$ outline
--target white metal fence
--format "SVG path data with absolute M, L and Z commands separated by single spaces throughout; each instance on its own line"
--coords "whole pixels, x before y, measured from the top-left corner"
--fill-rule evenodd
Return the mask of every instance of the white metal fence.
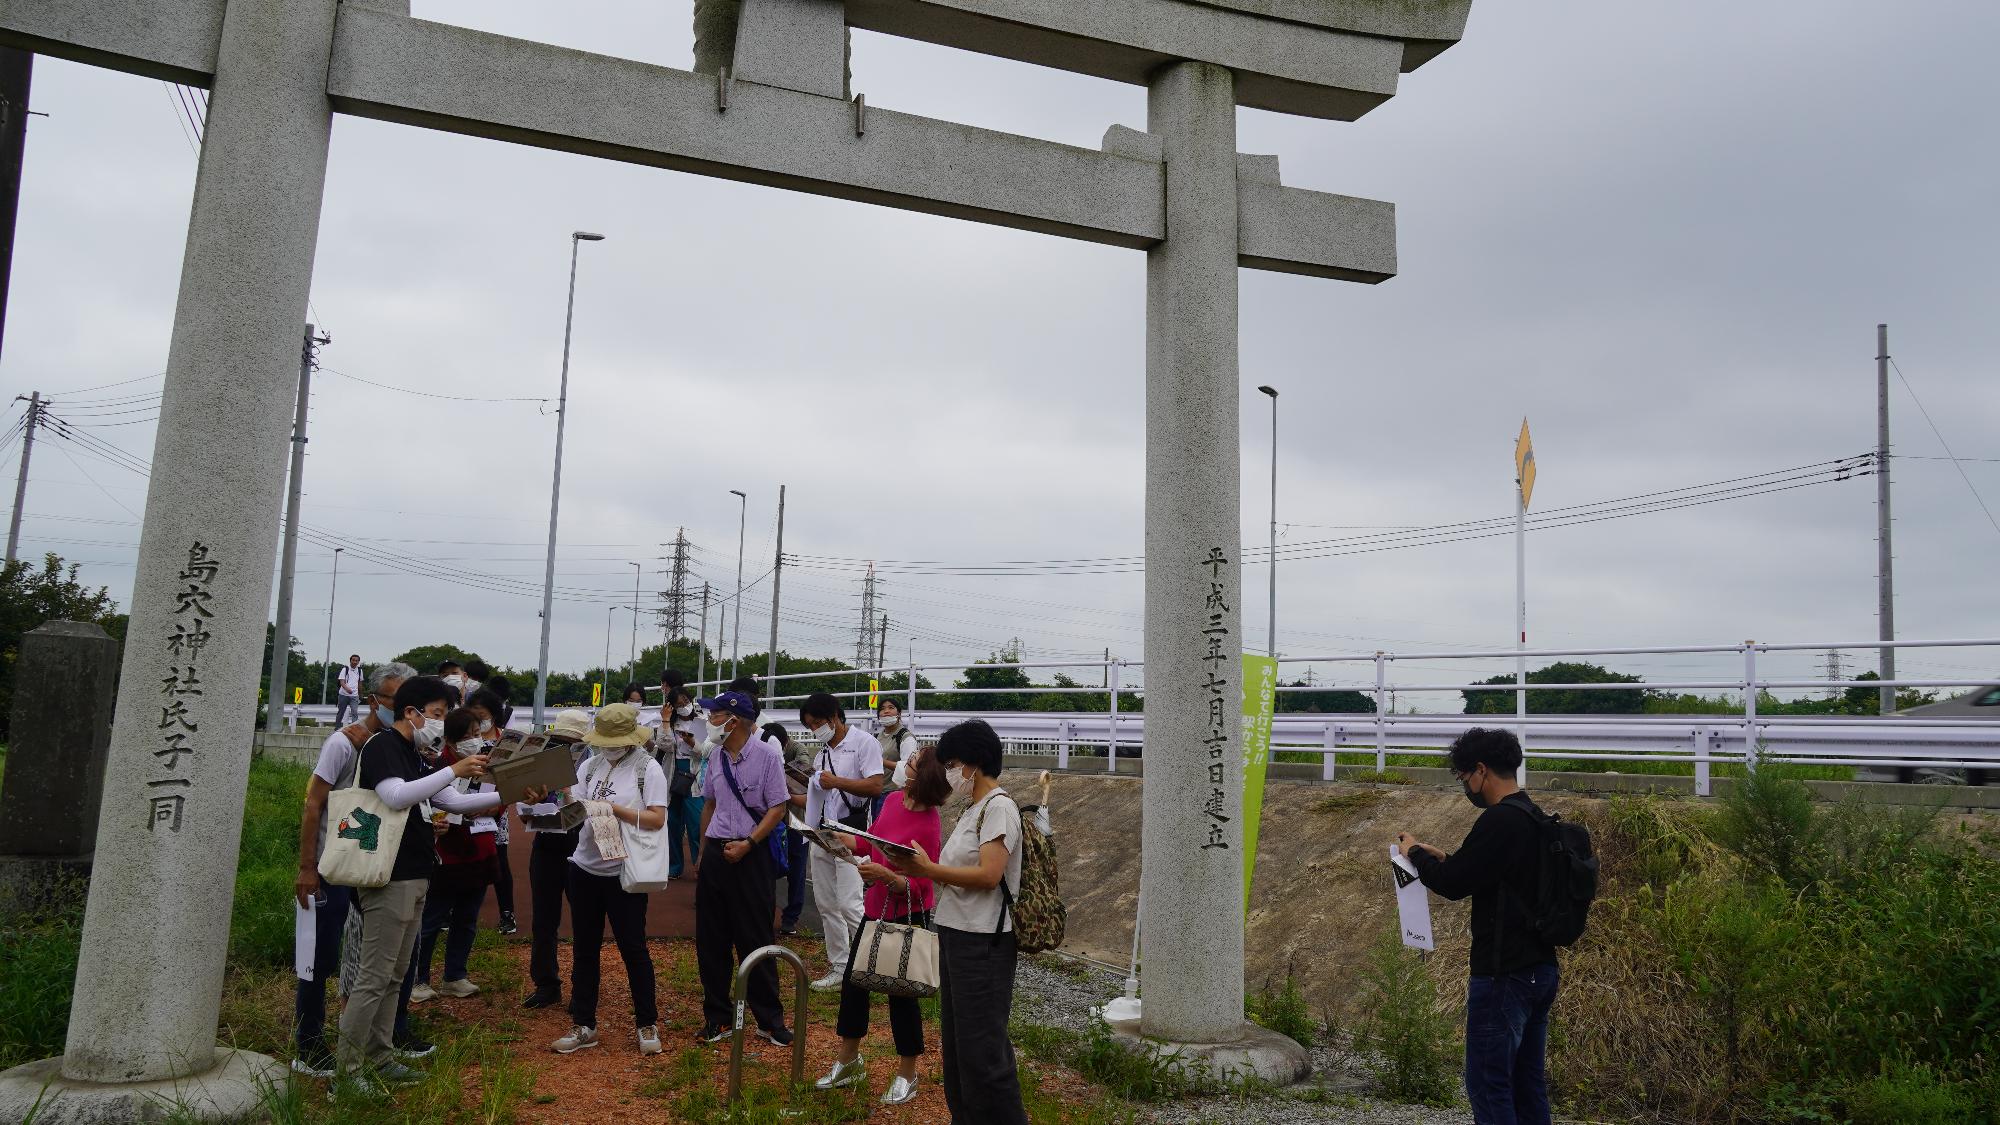
M 1279 713 L 1273 723 L 1273 751 L 1317 753 L 1326 779 L 1337 777 L 1337 754 L 1372 754 L 1372 769 L 1385 769 L 1390 754 L 1442 758 L 1450 741 L 1470 725 L 1504 726 L 1518 733 L 1530 760 L 1690 763 L 1697 793 L 1708 794 L 1712 769 L 1718 762 L 1753 766 L 1758 759 L 1811 765 L 1986 770 L 2000 768 L 2000 707 L 1993 721 L 1885 716 L 1759 715 L 1759 694 L 1867 688 L 1955 689 L 1995 683 L 2000 675 L 1884 681 L 1759 675 L 1759 661 L 1780 654 L 1879 649 L 2000 649 L 2000 639 L 1950 639 L 1890 642 L 1779 643 L 1567 649 L 1350 653 L 1280 658 L 1281 665 L 1335 665 L 1372 673 L 1372 683 L 1279 687 L 1281 693 L 1357 691 L 1377 701 L 1375 714 Z M 1120 695 L 1144 695 L 1132 675 L 1143 662 L 1115 660 L 981 665 L 992 670 L 1066 669 L 1101 680 L 1099 686 L 970 688 L 949 685 L 964 674 L 965 665 L 923 665 L 781 675 L 764 684 L 768 704 L 796 703 L 804 696 L 783 694 L 786 682 L 894 675 L 915 686 L 926 673 L 941 685 L 880 693 L 898 699 L 920 737 L 931 739 L 955 722 L 977 717 L 992 724 L 1014 753 L 1050 755 L 1065 770 L 1079 757 L 1115 771 L 1119 758 L 1143 754 L 1144 712 L 1120 711 Z M 1628 683 L 1537 684 L 1531 683 L 1398 682 L 1398 664 L 1661 656 L 1728 660 L 1738 676 Z M 1526 713 L 1527 693 L 1572 690 L 1608 691 L 1723 692 L 1741 696 L 1741 712 L 1717 715 L 1559 715 Z M 980 694 L 1109 696 L 1109 712 L 952 711 L 923 708 L 923 696 Z M 1475 691 L 1517 693 L 1517 714 L 1386 714 L 1382 702 L 1397 695 Z M 332 721 L 333 706 L 287 706 L 288 720 Z M 773 706 L 766 719 L 795 725 L 797 710 Z M 866 689 L 830 693 L 853 704 L 865 704 Z M 719 689 L 724 680 L 689 685 L 699 692 Z M 526 708 L 516 708 L 515 724 L 526 723 Z

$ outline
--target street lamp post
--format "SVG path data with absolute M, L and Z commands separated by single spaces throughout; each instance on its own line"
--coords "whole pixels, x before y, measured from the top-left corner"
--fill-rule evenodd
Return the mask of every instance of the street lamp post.
M 745 529 L 747 525 L 747 493 L 732 489 L 729 493 L 739 498 L 739 553 L 737 571 L 735 603 L 735 624 L 731 644 L 730 674 L 733 679 L 738 673 L 738 664 L 740 657 L 740 634 L 742 614 L 741 596 L 743 591 L 743 576 Z
M 628 683 L 637 683 L 636 668 L 636 638 L 639 615 L 640 584 L 643 571 L 643 564 L 639 562 L 631 562 L 635 569 L 635 586 L 634 591 L 631 649 L 628 670 Z
M 609 696 L 608 669 L 612 620 L 620 606 L 615 605 L 607 606 L 606 637 L 603 664 L 601 665 L 599 703 L 608 703 L 612 701 Z
M 1277 653 L 1275 632 L 1277 577 L 1276 537 L 1277 533 L 1276 511 L 1277 467 L 1277 415 L 1278 391 L 1270 385 L 1260 385 L 1257 389 L 1270 398 L 1272 411 L 1271 474 L 1269 539 L 1270 548 L 1268 654 L 1275 659 Z
M 333 635 L 335 600 L 337 593 L 337 581 L 339 557 L 344 547 L 334 548 L 332 576 L 329 599 L 327 635 L 323 661 L 321 705 L 325 705 L 330 671 L 331 640 Z
M 544 724 L 549 670 L 549 655 L 552 619 L 552 595 L 556 553 L 561 472 L 566 415 L 567 380 L 573 319 L 578 250 L 581 241 L 601 241 L 604 235 L 576 230 L 572 235 L 572 257 L 568 293 L 559 395 L 558 421 L 552 482 L 551 509 L 541 619 L 538 672 L 533 708 L 533 722 L 538 728 Z

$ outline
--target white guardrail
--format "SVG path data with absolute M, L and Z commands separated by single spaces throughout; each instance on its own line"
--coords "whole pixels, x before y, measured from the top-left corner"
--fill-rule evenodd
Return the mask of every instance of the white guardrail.
M 1717 763 L 1754 765 L 1754 759 L 1801 764 L 1899 769 L 2000 770 L 2000 706 L 1993 721 L 1950 718 L 1759 715 L 1759 692 L 1863 688 L 1965 688 L 1993 684 L 1998 677 L 1951 680 L 1760 680 L 1756 665 L 1761 654 L 1893 648 L 2000 648 L 2000 639 L 1922 641 L 1720 645 L 1560 650 L 1343 654 L 1281 658 L 1281 664 L 1373 664 L 1373 686 L 1281 686 L 1280 692 L 1356 691 L 1382 701 L 1390 693 L 1516 692 L 1521 704 L 1514 715 L 1280 713 L 1274 718 L 1272 751 L 1318 753 L 1325 780 L 1336 778 L 1336 754 L 1372 753 L 1374 770 L 1386 769 L 1389 754 L 1443 758 L 1449 743 L 1471 725 L 1504 726 L 1520 735 L 1529 760 L 1691 763 L 1697 794 L 1709 794 L 1711 769 Z M 1143 755 L 1144 713 L 1118 710 L 1118 695 L 1111 695 L 1111 712 L 924 711 L 920 696 L 943 694 L 1142 694 L 1144 689 L 1120 684 L 1141 662 L 1115 661 L 984 664 L 983 669 L 1100 668 L 1103 686 L 974 688 L 945 686 L 880 693 L 901 700 L 917 734 L 928 741 L 956 722 L 977 717 L 991 724 L 1016 754 L 1049 754 L 1058 768 L 1070 769 L 1073 756 L 1102 761 L 1114 772 L 1119 758 Z M 1629 683 L 1537 684 L 1397 683 L 1390 675 L 1398 662 L 1689 655 L 1740 657 L 1741 678 Z M 1745 702 L 1741 713 L 1697 715 L 1558 715 L 1525 713 L 1526 692 L 1568 690 L 1714 691 L 1739 693 Z M 895 675 L 910 684 L 927 672 L 960 678 L 965 664 L 802 673 L 779 676 L 776 681 Z M 326 724 L 335 717 L 332 705 L 286 706 L 288 727 L 302 718 Z M 796 709 L 771 707 L 764 718 L 797 727 Z M 831 693 L 865 706 L 865 689 Z M 529 723 L 528 708 L 516 706 L 514 726 Z M 770 693 L 770 703 L 803 698 Z M 689 686 L 713 691 L 720 680 Z

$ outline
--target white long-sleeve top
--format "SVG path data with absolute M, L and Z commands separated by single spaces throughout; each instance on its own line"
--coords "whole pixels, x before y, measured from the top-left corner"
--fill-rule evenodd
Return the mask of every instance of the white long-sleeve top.
M 498 808 L 502 805 L 497 793 L 463 794 L 451 786 L 455 776 L 451 767 L 443 767 L 415 781 L 385 777 L 375 787 L 376 794 L 393 809 L 404 810 L 428 800 L 450 812 L 465 814 L 485 813 Z

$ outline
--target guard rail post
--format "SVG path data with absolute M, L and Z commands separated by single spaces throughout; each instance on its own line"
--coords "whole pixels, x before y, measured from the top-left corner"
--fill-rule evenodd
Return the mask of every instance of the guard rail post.
M 1322 734 L 1323 756 L 1323 766 L 1322 775 L 1324 781 L 1334 781 L 1336 774 L 1336 750 L 1338 743 L 1338 725 L 1331 721 L 1323 722 Z
M 740 1097 L 746 1001 L 749 973 L 766 958 L 778 957 L 793 965 L 797 982 L 794 1002 L 792 1080 L 793 1087 L 803 1086 L 805 1074 L 805 1047 L 810 997 L 807 969 L 798 954 L 781 945 L 769 945 L 756 950 L 743 959 L 735 976 L 733 991 L 734 1020 L 728 1076 L 727 1104 L 735 1104 Z
M 1058 747 L 1058 768 L 1065 771 L 1069 769 L 1070 759 L 1071 720 L 1065 719 L 1060 721 L 1058 729 L 1059 742 Z
M 1759 686 L 1756 679 L 1756 642 L 1747 639 L 1743 646 L 1744 660 L 1744 761 L 1746 773 L 1753 773 L 1756 768 L 1757 748 L 1759 740 L 1757 730 L 1757 699 Z
M 1386 771 L 1386 719 L 1384 710 L 1387 698 L 1385 654 L 1379 650 L 1374 653 L 1375 685 L 1376 770 L 1378 774 Z
M 1107 748 L 1107 772 L 1115 774 L 1117 767 L 1117 747 L 1119 704 L 1118 696 L 1122 678 L 1122 661 L 1113 661 L 1110 666 L 1108 679 L 1109 683 L 1109 714 Z
M 1711 729 L 1697 729 L 1693 736 L 1693 751 L 1696 758 L 1694 765 L 1695 780 L 1694 784 L 1695 794 L 1702 797 L 1710 796 L 1712 792 L 1710 759 L 1715 732 Z

